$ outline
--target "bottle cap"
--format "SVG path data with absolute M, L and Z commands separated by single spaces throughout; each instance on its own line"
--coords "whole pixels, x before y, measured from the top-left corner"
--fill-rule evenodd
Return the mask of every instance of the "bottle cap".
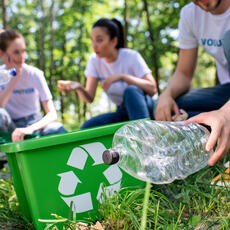
M 16 69 L 15 68 L 11 68 L 10 71 L 10 75 L 15 76 L 17 75 Z
M 119 160 L 119 153 L 114 149 L 107 149 L 109 150 L 105 150 L 103 153 L 102 158 L 105 164 L 110 165 L 116 164 Z

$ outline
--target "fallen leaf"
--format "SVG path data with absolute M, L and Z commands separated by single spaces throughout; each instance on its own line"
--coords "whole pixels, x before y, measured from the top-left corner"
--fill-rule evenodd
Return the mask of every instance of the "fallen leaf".
M 100 222 L 97 221 L 95 225 L 90 228 L 92 230 L 104 230 L 104 229 L 100 223 Z

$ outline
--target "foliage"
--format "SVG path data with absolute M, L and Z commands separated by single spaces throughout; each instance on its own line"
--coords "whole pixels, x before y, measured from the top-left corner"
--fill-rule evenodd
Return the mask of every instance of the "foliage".
M 230 217 L 229 213 L 230 205 L 229 195 L 230 187 L 219 187 L 211 184 L 211 179 L 217 174 L 225 172 L 222 161 L 214 167 L 207 167 L 183 180 L 177 181 L 173 183 L 164 185 L 158 185 L 146 186 L 146 189 L 142 188 L 123 188 L 120 192 L 108 197 L 105 192 L 103 195 L 103 201 L 99 208 L 100 216 L 98 220 L 101 222 L 105 229 L 122 230 L 132 230 L 140 229 L 143 222 L 146 230 L 159 229 L 166 229 L 170 230 L 175 229 L 218 229 L 227 230 L 230 226 Z M 23 219 L 18 208 L 18 204 L 11 180 L 0 180 L 0 221 L 1 227 L 5 227 L 4 229 L 33 229 L 32 225 Z M 50 220 L 40 220 L 47 223 L 47 229 L 74 229 L 75 226 L 79 226 L 77 223 L 77 214 L 70 212 L 68 218 L 61 217 L 57 214 L 51 214 L 56 219 Z M 59 222 L 63 224 L 64 228 L 57 228 Z M 94 220 L 89 219 L 89 223 L 93 225 Z M 146 219 L 142 222 L 144 215 L 146 215 Z
M 159 0 L 152 1 L 146 0 L 132 0 L 114 1 L 110 2 L 103 0 L 98 1 L 90 0 L 86 1 L 78 0 L 66 0 L 68 1 L 52 0 L 46 1 L 42 0 L 30 1 L 32 0 L 22 1 L 9 1 L 8 6 L 9 27 L 17 30 L 24 35 L 27 43 L 28 63 L 36 66 L 44 71 L 50 88 L 54 97 L 57 110 L 60 112 L 60 116 L 70 129 L 74 129 L 79 126 L 84 120 L 90 116 L 95 115 L 90 111 L 98 110 L 98 104 L 101 99 L 100 93 L 93 105 L 87 105 L 78 99 L 74 93 L 66 95 L 61 95 L 57 89 L 57 80 L 62 79 L 69 79 L 79 81 L 84 85 L 86 80 L 84 74 L 84 70 L 89 56 L 92 51 L 90 37 L 91 28 L 93 23 L 100 17 L 116 17 L 128 25 L 127 39 L 128 43 L 128 47 L 138 50 L 142 55 L 153 72 L 153 76 L 157 79 L 160 90 L 164 89 L 176 66 L 178 49 L 177 45 L 178 29 L 177 31 L 180 9 L 189 2 L 183 0 L 167 0 L 163 2 Z M 209 56 L 200 50 L 198 66 L 193 85 L 195 87 L 214 85 L 215 75 L 214 62 Z M 75 122 L 70 127 L 67 118 L 69 113 L 74 113 Z
M 11 179 L 7 179 L 7 180 L 0 179 L 0 229 L 8 230 L 15 229 L 23 229 L 32 230 L 34 229 L 32 224 L 27 222 L 22 216 L 21 212 L 20 212 L 16 195 L 14 189 L 13 184 Z M 6 169 L 1 170 L 4 171 L 1 173 L 5 173 Z
M 147 225 L 146 229 L 212 229 L 229 229 L 230 224 L 229 207 L 230 209 L 229 195 L 230 187 L 217 187 L 210 184 L 210 181 L 217 172 L 224 170 L 218 165 L 214 168 L 206 168 L 197 173 L 190 176 L 185 180 L 177 181 L 171 184 L 163 185 L 152 185 L 152 186 L 148 203 L 147 218 Z M 116 194 L 111 197 L 104 200 L 101 206 L 100 211 L 105 222 L 106 229 L 140 229 L 140 220 L 142 216 L 144 189 L 137 189 L 139 190 L 127 191 L 124 193 Z

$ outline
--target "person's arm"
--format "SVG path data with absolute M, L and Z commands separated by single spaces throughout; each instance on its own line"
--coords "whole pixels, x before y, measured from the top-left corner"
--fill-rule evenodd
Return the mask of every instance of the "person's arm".
M 175 101 L 176 98 L 187 91 L 190 87 L 193 76 L 196 66 L 198 48 L 195 48 L 191 49 L 181 49 L 179 53 L 179 57 L 177 66 L 175 71 L 165 91 L 160 95 L 155 115 L 156 120 L 162 120 L 171 121 L 172 119 L 171 113 L 173 112 L 177 115 L 179 115 L 180 114 L 179 109 Z
M 27 127 L 23 128 L 17 128 L 13 131 L 12 136 L 12 142 L 24 140 L 24 136 L 30 134 L 31 134 L 35 131 L 43 128 L 50 123 L 56 120 L 57 120 L 57 114 L 52 100 L 50 99 L 42 102 L 43 107 L 45 112 L 45 116 L 39 121 Z
M 19 76 L 17 74 L 17 76 L 11 79 L 10 82 L 9 82 L 4 90 L 0 91 L 0 107 L 4 108 L 6 105 L 10 97 L 11 96 L 16 84 L 17 84 L 18 80 L 19 80 Z
M 98 83 L 98 78 L 90 77 L 92 76 L 87 76 L 86 87 L 81 87 L 76 89 L 76 92 L 80 98 L 84 101 L 88 103 L 92 103 L 95 97 L 97 87 Z
M 218 110 L 202 113 L 187 120 L 186 123 L 189 123 L 194 122 L 203 124 L 207 125 L 211 127 L 211 133 L 209 137 L 208 141 L 206 145 L 206 150 L 209 151 L 214 148 L 214 147 L 217 143 L 217 146 L 214 153 L 213 154 L 210 158 L 208 162 L 209 165 L 212 166 L 225 155 L 229 151 L 230 147 L 230 99 L 227 103 Z
M 92 103 L 95 97 L 97 87 L 98 83 L 98 79 L 90 76 L 87 76 L 86 85 L 85 89 L 79 82 L 64 80 L 59 80 L 58 83 L 58 87 L 61 92 L 65 92 L 64 93 L 73 91 L 77 93 L 80 98 L 84 101 L 88 103 Z
M 125 81 L 127 84 L 131 85 L 135 85 L 143 90 L 143 91 L 151 96 L 152 96 L 157 92 L 157 88 L 156 83 L 151 73 L 147 74 L 144 77 L 140 78 L 135 77 L 130 75 L 124 74 L 116 74 L 112 75 L 105 79 L 102 83 L 102 87 L 106 92 L 113 82 L 121 80 Z
M 17 65 L 10 56 L 6 53 L 3 53 L 1 57 L 3 63 L 9 68 L 15 68 L 17 73 L 17 75 L 11 79 L 9 83 L 7 84 L 5 89 L 1 91 L 0 92 L 0 107 L 4 108 L 6 105 L 8 101 L 11 96 L 14 89 L 17 83 L 20 78 L 21 73 L 22 69 L 22 67 Z

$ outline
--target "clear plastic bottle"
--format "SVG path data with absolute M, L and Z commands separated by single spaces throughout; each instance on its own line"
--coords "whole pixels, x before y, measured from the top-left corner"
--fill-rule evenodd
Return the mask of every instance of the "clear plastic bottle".
M 103 154 L 103 161 L 107 164 L 114 164 L 118 162 L 118 165 L 125 171 L 131 175 L 141 180 L 148 181 L 157 184 L 163 184 L 170 183 L 176 179 L 184 179 L 189 175 L 194 173 L 206 166 L 211 153 L 206 151 L 205 148 L 209 135 L 208 130 L 199 124 L 193 124 L 185 125 L 184 122 L 169 122 L 146 120 L 138 120 L 129 123 L 120 128 L 114 135 L 112 149 L 106 150 Z
M 12 69 L 0 69 L 0 85 L 3 85 L 9 82 L 11 78 L 16 76 L 17 73 L 16 72 L 15 68 L 10 68 Z

